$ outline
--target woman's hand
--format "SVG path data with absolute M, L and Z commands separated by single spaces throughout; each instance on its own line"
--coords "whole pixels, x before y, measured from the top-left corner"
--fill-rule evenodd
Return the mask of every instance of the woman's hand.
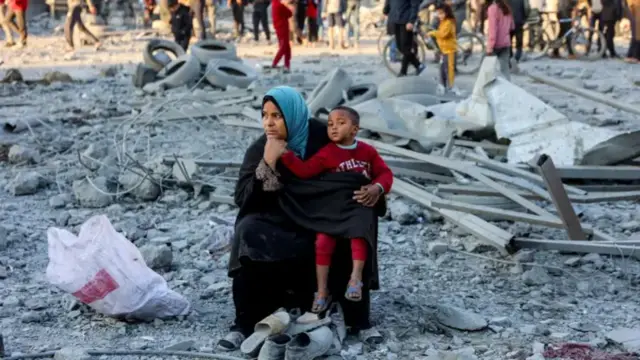
M 271 137 L 268 137 L 265 145 L 263 157 L 268 166 L 275 170 L 276 161 L 282 156 L 286 150 L 286 142 L 283 140 Z
M 377 202 L 382 194 L 382 192 L 379 186 L 374 184 L 363 186 L 359 190 L 355 190 L 353 199 L 354 199 L 359 203 L 365 206 L 369 207 L 373 207 Z

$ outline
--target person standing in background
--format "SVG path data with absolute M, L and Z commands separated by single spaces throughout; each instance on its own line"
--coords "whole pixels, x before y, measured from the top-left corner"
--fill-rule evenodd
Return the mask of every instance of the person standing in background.
M 228 0 L 228 5 L 232 10 L 233 17 L 234 23 L 234 36 L 237 42 L 241 41 L 244 34 L 245 29 L 244 16 L 244 0 Z
M 6 47 L 10 47 L 16 45 L 13 41 L 11 31 L 17 33 L 20 37 L 19 44 L 18 42 L 19 47 L 25 47 L 27 44 L 27 27 L 26 12 L 28 5 L 28 0 L 9 0 L 8 8 L 3 18 L 3 27 L 7 34 L 7 41 L 5 44 Z
M 399 50 L 402 54 L 401 68 L 398 77 L 406 76 L 409 64 L 413 65 L 416 69 L 416 73 L 419 74 L 425 69 L 424 65 L 420 63 L 416 55 L 416 51 L 417 47 L 415 43 L 414 28 L 418 14 L 420 4 L 421 0 L 385 0 L 385 4 L 383 10 L 387 16 L 387 21 L 394 27 L 395 41 Z
M 523 42 L 523 29 L 529 15 L 530 7 L 528 0 L 508 0 L 511 14 L 514 25 L 514 28 L 511 32 L 511 40 L 515 39 L 515 51 L 513 51 L 513 47 L 510 47 L 510 57 L 515 59 L 518 64 L 522 58 Z
M 347 48 L 345 41 L 345 37 L 343 13 L 343 4 L 341 0 L 327 0 L 323 9 L 324 13 L 323 16 L 327 18 L 329 45 L 331 49 L 335 49 L 335 41 L 336 31 L 338 34 L 339 43 L 343 48 Z
M 486 51 L 488 56 L 497 56 L 501 72 L 506 79 L 510 81 L 510 75 L 511 39 L 511 35 L 515 27 L 512 11 L 504 0 L 492 0 L 487 11 L 488 25 L 488 38 Z
M 195 34 L 198 40 L 202 40 L 206 39 L 206 29 L 204 21 L 204 7 L 203 0 L 190 0 L 189 5 L 192 15 L 193 19 L 195 20 L 196 34 Z
M 307 0 L 298 0 L 295 5 L 296 5 L 295 18 L 296 34 L 301 38 L 301 34 L 303 33 L 306 21 Z
M 268 8 L 270 5 L 270 0 L 255 0 L 253 4 L 253 14 L 252 18 L 253 22 L 254 40 L 257 44 L 259 41 L 259 28 L 261 23 L 267 41 L 270 46 L 271 44 L 271 36 L 269 27 L 268 12 Z
M 617 0 L 601 0 L 602 8 L 600 15 L 600 23 L 603 24 L 604 30 L 604 34 L 607 49 L 611 58 L 618 58 L 615 48 L 614 40 L 615 34 L 615 25 L 622 17 L 622 8 Z M 607 58 L 606 50 L 602 57 Z
M 171 20 L 171 27 L 175 42 L 181 46 L 186 51 L 187 51 L 192 33 L 193 29 L 193 19 L 191 9 L 177 0 L 169 0 L 168 4 L 172 15 Z
M 216 14 L 218 2 L 218 0 L 206 0 L 207 11 L 211 35 L 212 39 L 216 37 Z
M 5 21 L 5 15 L 8 11 L 8 4 L 4 1 L 6 0 L 0 0 L 0 26 L 5 34 L 5 47 L 10 47 L 15 45 L 14 41 L 13 40 L 13 36 L 10 28 Z
M 576 16 L 576 10 L 577 0 L 559 0 L 558 3 L 557 15 L 558 19 L 572 18 Z M 560 29 L 558 39 L 561 39 L 569 31 L 570 31 L 573 25 L 572 22 L 563 22 L 559 24 Z M 567 59 L 576 59 L 576 57 L 571 46 L 567 40 L 566 47 L 568 54 Z M 552 57 L 559 58 L 559 48 L 554 48 L 552 53 Z
M 589 17 L 589 27 L 593 29 L 598 29 L 604 35 L 604 24 L 601 18 L 601 13 L 603 9 L 603 5 L 601 0 L 589 0 L 588 4 L 590 16 Z M 589 52 L 592 44 L 593 33 L 589 33 L 589 43 L 587 48 L 587 52 Z M 599 41 L 597 50 L 599 53 L 601 45 Z M 597 21 L 597 27 L 595 26 Z
M 146 27 L 150 27 L 152 23 L 152 18 L 156 4 L 155 0 L 144 0 L 144 26 Z
M 272 68 L 277 68 L 279 62 L 284 56 L 284 72 L 286 73 L 290 72 L 290 63 L 292 55 L 290 37 L 290 26 L 289 21 L 295 11 L 296 8 L 292 0 L 272 0 L 272 19 L 279 46 L 276 54 L 272 63 Z
M 627 0 L 626 9 L 631 25 L 631 37 L 629 49 L 627 55 L 625 59 L 626 62 L 635 64 L 640 63 L 640 0 Z
M 314 48 L 318 40 L 318 6 L 316 1 L 320 0 L 307 0 L 307 5 L 306 12 L 307 22 L 308 36 L 307 34 L 308 43 Z
M 463 24 L 466 18 L 467 0 L 451 0 L 451 6 L 455 17 L 456 27 L 456 33 L 459 34 L 461 33 Z
M 360 6 L 361 0 L 347 0 L 346 5 L 347 5 L 346 14 L 347 35 L 347 39 L 351 46 L 359 49 L 359 39 L 360 17 Z M 350 40 L 351 35 L 353 36 L 353 41 Z
M 537 37 L 536 29 L 536 25 L 541 24 L 542 20 L 541 12 L 545 5 L 545 0 L 529 0 L 529 11 L 528 16 L 525 22 L 526 24 L 530 24 L 532 26 L 528 26 L 528 47 L 531 51 L 535 50 L 534 47 L 534 41 Z
M 68 10 L 64 27 L 64 32 L 67 45 L 67 51 L 69 52 L 74 51 L 73 33 L 76 25 L 80 31 L 90 38 L 93 42 L 96 50 L 100 49 L 101 43 L 97 37 L 87 29 L 83 22 L 81 17 L 82 11 L 82 0 L 68 0 Z M 90 13 L 95 14 L 97 13 L 97 9 L 90 0 L 86 0 Z

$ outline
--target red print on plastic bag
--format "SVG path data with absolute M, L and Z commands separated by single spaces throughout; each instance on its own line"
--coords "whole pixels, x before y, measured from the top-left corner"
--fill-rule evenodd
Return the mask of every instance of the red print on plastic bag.
M 85 304 L 89 304 L 102 299 L 119 287 L 119 285 L 105 269 L 102 269 L 86 284 L 79 290 L 73 293 L 72 295 Z

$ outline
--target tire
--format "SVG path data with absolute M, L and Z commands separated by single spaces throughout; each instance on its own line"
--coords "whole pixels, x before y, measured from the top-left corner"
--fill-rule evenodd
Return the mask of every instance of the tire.
M 133 83 L 134 87 L 139 88 L 143 88 L 147 84 L 151 83 L 157 80 L 157 71 L 150 67 L 144 64 L 138 64 L 133 77 Z
M 388 69 L 390 73 L 397 77 L 400 71 L 400 67 L 401 55 L 397 49 L 396 56 L 396 61 L 392 61 L 391 56 L 391 46 L 395 41 L 395 36 L 388 40 L 384 48 L 382 55 L 384 65 Z M 417 55 L 418 59 L 421 63 L 425 62 L 427 50 L 423 40 L 417 37 Z M 416 70 L 412 68 L 414 71 Z
M 570 36 L 569 43 L 572 50 L 580 59 L 601 59 L 606 50 L 606 47 L 604 35 L 599 30 L 587 28 L 588 29 L 580 29 L 576 31 Z M 589 47 L 589 34 L 593 34 L 591 45 Z
M 233 44 L 217 40 L 209 39 L 205 39 L 197 42 L 190 47 L 192 55 L 196 57 L 200 62 L 202 64 L 209 64 L 210 61 L 214 59 L 225 59 L 237 61 L 240 61 L 237 55 L 237 49 Z
M 326 75 L 307 97 L 307 102 L 311 115 L 315 116 L 318 111 L 323 108 L 327 108 L 330 109 L 338 105 L 343 99 L 343 94 L 352 86 L 352 78 L 341 68 L 336 68 Z
M 143 60 L 144 64 L 150 67 L 156 71 L 160 71 L 167 65 L 162 59 L 158 59 L 154 56 L 154 52 L 160 50 L 173 55 L 176 59 L 186 54 L 180 45 L 172 41 L 165 40 L 161 39 L 153 39 L 148 42 L 143 51 Z
M 378 53 L 381 57 L 382 56 L 386 43 L 389 41 L 390 35 L 388 35 L 386 29 L 383 29 L 379 34 L 377 38 L 377 45 Z
M 147 84 L 142 89 L 147 92 L 156 92 L 161 89 L 168 89 L 182 86 L 199 77 L 200 75 L 200 65 L 197 59 L 190 55 L 183 55 L 173 61 L 162 69 L 158 74 L 159 81 Z
M 525 56 L 526 60 L 536 60 L 548 55 L 550 47 L 552 40 L 546 31 L 539 28 L 540 34 L 534 42 L 534 46 L 533 49 L 529 49 L 525 52 Z
M 635 131 L 616 136 L 595 146 L 587 151 L 582 158 L 579 165 L 584 165 L 603 166 L 616 165 L 625 161 L 634 159 L 640 156 L 640 131 Z
M 353 106 L 361 103 L 368 100 L 376 98 L 377 94 L 377 85 L 373 84 L 362 84 L 349 87 L 346 91 L 346 102 L 343 104 L 346 106 Z
M 479 70 L 486 53 L 486 47 L 483 38 L 474 33 L 462 32 L 457 38 L 456 69 L 457 72 L 461 74 L 474 74 Z
M 378 92 L 377 96 L 379 99 L 383 99 L 412 94 L 425 94 L 436 95 L 438 85 L 434 80 L 427 77 L 419 76 L 406 76 L 408 77 L 391 78 L 384 81 L 378 85 Z
M 229 59 L 213 59 L 215 60 L 210 60 L 205 71 L 205 77 L 210 84 L 217 87 L 224 88 L 228 86 L 232 86 L 243 89 L 248 88 L 251 83 L 258 79 L 258 74 L 254 68 L 242 62 Z

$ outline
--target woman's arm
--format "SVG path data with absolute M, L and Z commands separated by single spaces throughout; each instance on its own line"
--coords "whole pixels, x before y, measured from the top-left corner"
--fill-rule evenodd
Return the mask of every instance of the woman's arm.
M 239 172 L 239 178 L 236 184 L 234 195 L 234 201 L 237 206 L 241 208 L 252 202 L 264 197 L 266 193 L 278 190 L 280 186 L 279 176 L 278 172 L 269 167 L 263 159 L 263 153 L 266 140 L 262 138 L 253 143 L 246 152 L 241 166 Z

